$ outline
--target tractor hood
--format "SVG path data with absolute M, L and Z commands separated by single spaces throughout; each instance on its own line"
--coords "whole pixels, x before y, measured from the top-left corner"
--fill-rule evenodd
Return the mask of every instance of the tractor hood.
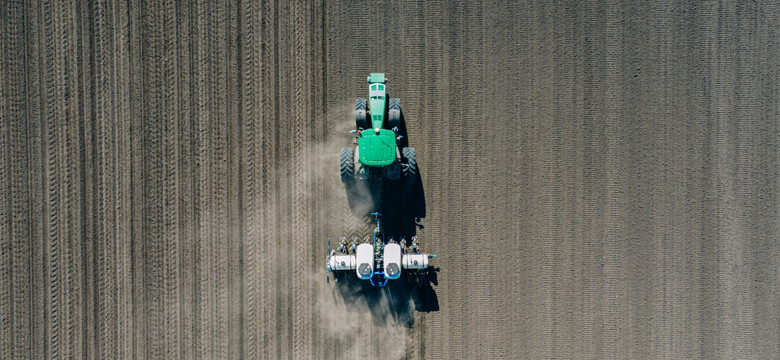
M 396 157 L 396 143 L 395 134 L 392 130 L 379 129 L 378 132 L 374 129 L 368 129 L 361 132 L 359 143 L 359 160 L 361 164 L 368 166 L 386 166 L 392 164 Z

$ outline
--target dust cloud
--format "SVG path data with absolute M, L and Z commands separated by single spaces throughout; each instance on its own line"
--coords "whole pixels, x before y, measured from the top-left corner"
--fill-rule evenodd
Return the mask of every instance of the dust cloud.
M 405 356 L 407 349 L 407 328 L 399 320 L 394 312 L 393 298 L 388 294 L 389 288 L 367 288 L 355 291 L 345 290 L 348 285 L 331 282 L 326 284 L 321 277 L 317 277 L 317 285 L 318 303 L 318 315 L 322 322 L 327 335 L 333 341 L 339 344 L 341 349 L 348 349 L 343 352 L 347 357 L 353 357 L 385 359 L 399 359 Z
M 321 267 L 316 276 L 309 280 L 316 290 L 317 306 L 317 316 L 321 321 L 327 341 L 338 344 L 345 357 L 396 359 L 403 358 L 406 352 L 407 332 L 406 327 L 399 320 L 393 310 L 394 306 L 392 297 L 387 294 L 388 288 L 355 287 L 343 282 L 324 282 L 325 272 Z M 329 125 L 325 140 L 312 144 L 309 149 L 312 173 L 310 179 L 316 183 L 324 186 L 326 193 L 317 199 L 326 199 L 327 203 L 317 209 L 326 213 L 318 215 L 325 218 L 329 224 L 327 236 L 335 239 L 353 229 L 346 229 L 342 217 L 351 217 L 350 221 L 361 222 L 361 219 L 355 218 L 349 210 L 351 205 L 356 213 L 367 213 L 374 205 L 367 186 L 361 182 L 347 190 L 341 181 L 339 173 L 340 148 L 352 146 L 352 135 L 347 133 L 354 128 L 354 119 L 350 116 L 353 110 L 349 100 L 338 102 L 346 105 L 330 110 L 326 115 L 326 120 Z M 349 205 L 346 191 L 352 191 L 353 203 Z M 326 239 L 315 239 L 316 243 Z
M 263 199 L 263 206 L 268 207 L 280 206 L 275 201 L 297 201 L 303 204 L 312 204 L 311 208 L 299 209 L 306 213 L 298 214 L 324 226 L 312 230 L 314 237 L 308 243 L 317 260 L 314 273 L 297 280 L 303 282 L 312 291 L 316 304 L 312 314 L 314 322 L 320 322 L 325 343 L 338 344 L 339 354 L 349 358 L 354 357 L 384 359 L 404 358 L 407 350 L 407 328 L 394 311 L 396 305 L 387 288 L 372 288 L 368 286 L 349 286 L 343 282 L 325 282 L 325 242 L 329 236 L 336 244 L 338 237 L 355 231 L 368 233 L 372 227 L 363 219 L 353 216 L 347 198 L 345 185 L 341 182 L 339 172 L 340 148 L 352 146 L 353 135 L 348 132 L 354 128 L 350 100 L 338 102 L 346 105 L 328 111 L 323 119 L 328 125 L 323 140 L 307 143 L 302 151 L 307 164 L 302 173 L 274 170 L 276 173 L 289 174 L 289 178 L 279 179 L 280 183 L 298 183 L 297 188 L 312 189 L 312 192 L 296 192 L 289 188 L 290 193 L 278 193 L 276 197 Z M 356 186 L 350 189 L 355 194 L 352 206 L 356 211 L 366 212 L 374 206 L 366 186 Z M 266 236 L 277 236 L 282 233 L 279 229 L 266 229 Z M 266 242 L 265 251 L 276 252 L 269 247 L 280 242 L 273 240 Z M 350 228 L 352 223 L 358 223 L 363 229 Z M 404 309 L 409 309 L 409 304 L 401 304 Z M 271 264 L 271 268 L 277 269 L 279 264 Z M 288 289 L 277 289 L 282 292 L 294 290 Z M 281 293 L 282 298 L 286 298 L 288 294 Z M 294 306 L 310 306 L 308 303 Z M 279 166 L 287 166 L 286 162 Z

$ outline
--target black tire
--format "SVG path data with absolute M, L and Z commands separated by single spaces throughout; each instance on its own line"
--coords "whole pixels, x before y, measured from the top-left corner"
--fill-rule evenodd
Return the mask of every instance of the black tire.
M 411 147 L 406 147 L 402 149 L 403 156 L 406 160 L 406 164 L 402 168 L 404 180 L 405 179 L 411 183 L 415 181 L 417 174 L 417 169 L 415 153 L 415 149 Z
M 365 129 L 369 128 L 367 119 L 367 115 L 366 98 L 357 98 L 355 101 L 355 117 L 356 129 Z
M 388 123 L 391 129 L 394 128 L 400 128 L 401 122 L 401 104 L 399 98 L 389 98 L 388 115 Z
M 341 181 L 344 183 L 352 183 L 354 180 L 354 149 L 347 147 L 341 148 L 340 155 L 340 167 Z

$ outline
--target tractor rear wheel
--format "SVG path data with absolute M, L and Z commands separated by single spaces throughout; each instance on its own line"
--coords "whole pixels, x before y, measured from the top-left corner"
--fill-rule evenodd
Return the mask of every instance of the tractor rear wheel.
M 416 156 L 415 149 L 411 147 L 404 147 L 402 150 L 403 156 L 406 160 L 406 163 L 403 167 L 403 176 L 408 182 L 412 183 L 416 180 L 417 173 Z
M 355 101 L 355 117 L 356 129 L 365 129 L 369 128 L 367 117 L 366 98 L 357 98 Z
M 390 98 L 389 100 L 388 113 L 389 117 L 388 121 L 390 128 L 400 128 L 401 116 L 401 104 L 399 98 Z
M 354 171 L 354 149 L 349 147 L 345 147 L 341 148 L 340 155 L 340 167 L 341 181 L 344 183 L 349 183 L 353 182 L 355 174 Z

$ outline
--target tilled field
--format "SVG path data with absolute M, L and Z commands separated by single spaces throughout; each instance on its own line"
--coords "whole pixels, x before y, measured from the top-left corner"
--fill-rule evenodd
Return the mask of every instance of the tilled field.
M 0 33 L 0 358 L 271 358 L 371 358 L 458 359 L 628 358 L 721 359 L 774 358 L 780 353 L 780 18 L 775 2 L 600 2 L 595 4 L 532 2 L 460 2 L 142 1 L 117 2 L 3 2 Z M 398 207 L 422 217 L 417 225 L 397 228 L 420 235 L 425 250 L 439 254 L 430 286 L 411 293 L 398 285 L 372 293 L 324 283 L 325 239 L 371 231 L 370 223 L 351 217 L 338 175 L 338 150 L 349 145 L 353 98 L 366 96 L 365 76 L 376 71 L 388 74 L 390 96 L 401 98 L 410 146 L 416 147 L 422 182 L 417 205 Z

